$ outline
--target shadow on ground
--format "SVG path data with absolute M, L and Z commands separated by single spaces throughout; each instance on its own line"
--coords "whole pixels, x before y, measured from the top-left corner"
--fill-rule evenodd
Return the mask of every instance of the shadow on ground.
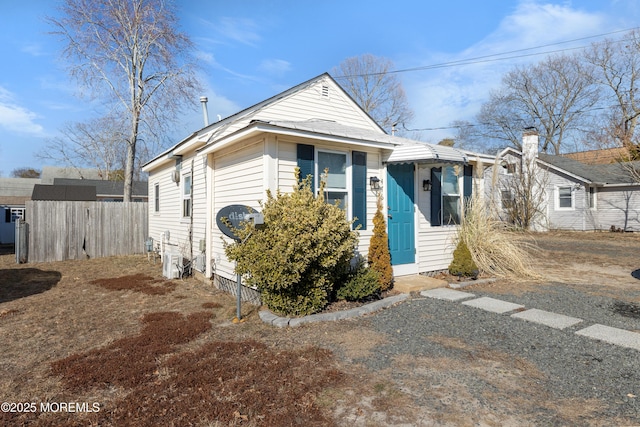
M 52 288 L 60 281 L 62 274 L 57 271 L 46 271 L 33 268 L 23 268 L 19 269 L 4 269 L 0 270 L 0 303 L 11 301 L 44 292 Z

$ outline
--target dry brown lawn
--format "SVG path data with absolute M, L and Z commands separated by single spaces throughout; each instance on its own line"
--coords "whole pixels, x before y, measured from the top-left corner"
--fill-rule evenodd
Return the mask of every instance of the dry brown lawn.
M 340 321 L 280 329 L 263 324 L 257 314 L 259 307 L 243 304 L 243 323 L 233 323 L 236 307 L 235 299 L 196 279 L 164 280 L 160 265 L 138 256 L 18 265 L 13 255 L 0 256 L 0 370 L 0 397 L 23 412 L 0 412 L 0 425 L 13 426 L 161 426 L 281 426 L 469 425 L 470 414 L 485 413 L 488 425 L 528 425 L 519 417 L 490 413 L 465 400 L 465 384 L 434 385 L 430 392 L 443 401 L 458 402 L 457 410 L 443 413 L 434 408 L 417 406 L 411 395 L 427 381 L 432 381 L 452 367 L 446 360 L 424 360 L 404 354 L 395 361 L 395 366 L 414 376 L 416 389 L 397 387 L 390 371 L 372 372 L 354 361 L 371 355 L 387 338 L 367 327 L 367 322 Z M 632 286 L 637 279 L 628 277 L 629 268 L 636 261 L 634 253 L 621 254 L 621 249 L 639 247 L 640 236 L 624 234 L 554 234 L 543 237 L 525 237 L 539 243 L 542 249 L 535 255 L 538 267 L 556 280 L 567 274 L 566 265 L 585 265 L 575 247 L 576 243 L 590 249 L 596 239 L 601 246 L 593 254 L 598 273 L 617 278 L 616 287 Z M 492 377 L 503 390 L 495 399 L 511 399 L 515 411 L 519 406 L 512 394 L 524 389 L 535 392 L 541 374 L 526 362 L 484 349 L 478 363 L 456 368 L 468 375 Z M 557 411 L 572 414 L 593 411 L 584 401 L 558 403 Z M 41 405 L 67 403 L 79 405 L 80 411 L 41 411 Z M 465 347 L 465 343 L 434 335 L 431 339 L 443 345 Z M 502 281 L 490 285 L 494 290 L 513 285 Z M 535 287 L 532 281 L 521 286 Z

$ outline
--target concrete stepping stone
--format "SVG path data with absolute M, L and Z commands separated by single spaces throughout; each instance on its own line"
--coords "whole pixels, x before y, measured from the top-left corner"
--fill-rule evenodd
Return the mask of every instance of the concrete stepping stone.
M 427 297 L 432 298 L 451 301 L 456 301 L 471 298 L 476 296 L 470 293 L 455 290 L 446 288 L 434 288 L 436 289 L 425 290 L 420 292 L 420 295 Z
M 524 306 L 517 304 L 504 301 L 488 297 L 481 297 L 473 300 L 463 301 L 462 304 L 482 309 L 486 311 L 497 313 L 501 314 L 517 310 L 524 308 Z
M 517 318 L 558 329 L 565 329 L 583 321 L 582 319 L 572 317 L 555 313 L 537 309 L 529 309 L 524 311 L 512 314 L 511 317 Z
M 575 332 L 576 334 L 620 346 L 637 350 L 640 350 L 640 333 L 633 332 L 621 329 L 606 326 L 598 324 L 596 324 Z

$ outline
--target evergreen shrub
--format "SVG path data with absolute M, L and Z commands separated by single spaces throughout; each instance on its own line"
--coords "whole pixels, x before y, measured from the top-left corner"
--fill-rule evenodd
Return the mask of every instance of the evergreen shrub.
M 357 301 L 364 300 L 375 296 L 379 296 L 381 288 L 379 274 L 377 271 L 370 268 L 361 260 L 346 279 L 344 283 L 338 288 L 336 296 L 338 300 Z
M 450 274 L 458 276 L 472 277 L 477 278 L 479 270 L 472 257 L 471 253 L 466 244 L 463 240 L 459 240 L 458 244 L 453 253 L 453 259 L 448 269 L 449 269 Z
M 384 216 L 382 212 L 382 197 L 379 195 L 377 199 L 377 209 L 373 219 L 373 234 L 370 240 L 370 244 L 368 252 L 368 261 L 370 268 L 378 272 L 380 284 L 380 289 L 383 291 L 389 290 L 393 284 L 393 272 L 391 262 L 391 258 L 388 243 L 388 235 L 386 229 L 386 224 Z
M 237 262 L 236 272 L 243 275 L 245 284 L 257 288 L 261 293 L 262 300 L 272 311 L 289 316 L 301 316 L 321 311 L 329 302 L 341 280 L 349 270 L 351 260 L 354 255 L 358 232 L 353 231 L 343 209 L 336 205 L 326 203 L 323 197 L 315 197 L 311 185 L 311 177 L 299 181 L 299 169 L 295 173 L 297 184 L 292 193 L 277 192 L 275 196 L 267 190 L 267 200 L 260 205 L 264 216 L 264 227 L 256 231 L 250 224 L 238 231 L 239 237 L 247 240 L 243 243 L 224 244 L 227 258 Z M 321 179 L 319 195 L 324 193 L 326 174 Z

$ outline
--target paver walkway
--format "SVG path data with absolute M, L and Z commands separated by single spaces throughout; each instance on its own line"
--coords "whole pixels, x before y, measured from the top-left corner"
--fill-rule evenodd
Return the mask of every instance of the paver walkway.
M 523 305 L 517 304 L 488 297 L 474 298 L 475 295 L 465 292 L 444 288 L 424 290 L 420 294 L 425 297 L 455 302 L 460 301 L 463 305 L 499 314 L 505 314 L 513 312 L 510 317 L 539 324 L 558 329 L 566 329 L 581 323 L 583 319 L 576 318 L 533 308 L 525 310 Z M 640 333 L 633 332 L 598 324 L 595 324 L 575 331 L 575 334 L 602 341 L 612 344 L 640 351 Z

